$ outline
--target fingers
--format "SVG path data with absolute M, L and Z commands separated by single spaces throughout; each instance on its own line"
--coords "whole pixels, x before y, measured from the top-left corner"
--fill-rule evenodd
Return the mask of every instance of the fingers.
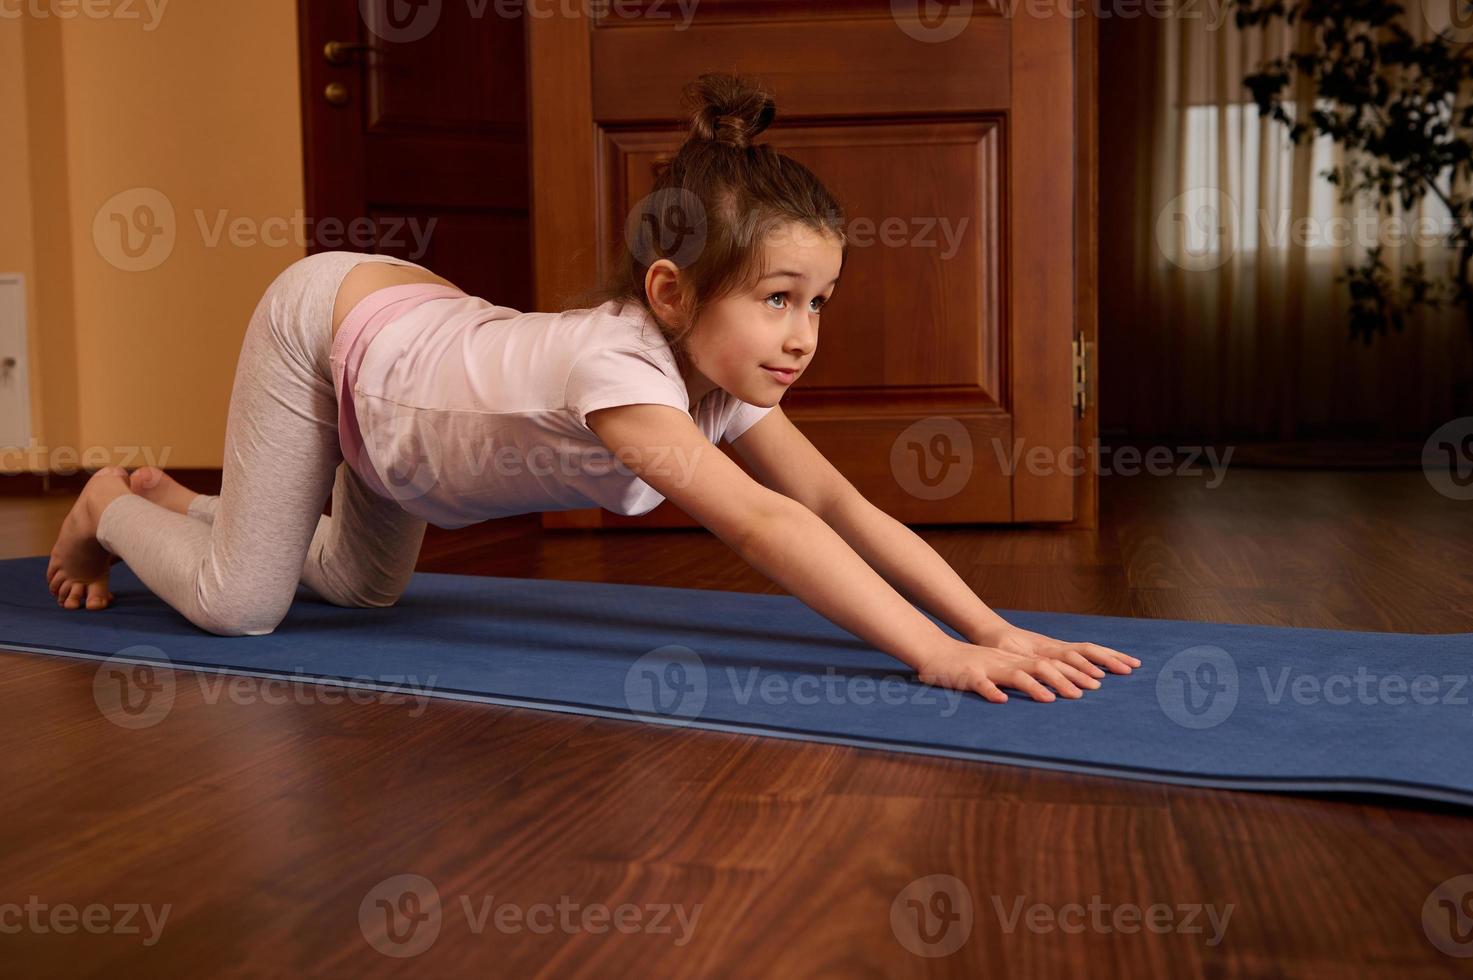
M 1073 645 L 1083 656 L 1090 660 L 1108 667 L 1116 673 L 1130 673 L 1132 668 L 1140 666 L 1142 662 L 1137 658 L 1113 649 L 1092 643 L 1079 643 Z
M 1007 695 L 1000 690 L 998 686 L 985 676 L 980 676 L 972 683 L 972 689 L 986 699 L 995 703 L 1005 703 L 1008 699 Z
M 1091 690 L 1098 689 L 1101 685 L 1094 675 L 1081 668 L 1077 667 L 1070 663 L 1056 661 L 1052 665 L 1078 687 Z
M 1074 679 L 1066 675 L 1065 670 L 1053 661 L 1049 661 L 1039 665 L 1037 676 L 1052 686 L 1061 695 L 1071 698 L 1079 698 L 1083 696 L 1083 692 Z
M 1012 670 L 1007 681 L 1008 685 L 1031 695 L 1036 701 L 1049 702 L 1055 700 L 1055 695 L 1050 691 L 1024 668 L 1020 667 Z M 1038 669 L 1036 665 L 1033 669 Z
M 1099 678 L 1104 676 L 1104 671 L 1099 667 L 1089 662 L 1080 651 L 1074 650 L 1065 654 L 1062 661 L 1091 677 Z

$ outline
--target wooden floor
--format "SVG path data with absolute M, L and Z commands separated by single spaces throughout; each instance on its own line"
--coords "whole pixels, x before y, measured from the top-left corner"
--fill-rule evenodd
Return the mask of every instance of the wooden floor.
M 907 976 L 931 973 L 1024 976 L 1468 976 L 1473 961 L 1440 953 L 1423 932 L 1423 907 L 1436 885 L 1473 870 L 1473 810 L 1381 799 L 1204 790 L 451 702 L 330 704 L 310 686 L 291 699 L 210 698 L 198 683 L 180 683 L 170 715 L 155 726 L 125 731 L 98 712 L 88 662 L 0 652 L 6 716 L 0 738 L 0 975 L 196 976 L 206 974 L 660 976 Z M 929 529 L 921 533 L 993 607 L 1403 632 L 1473 632 L 1473 538 L 1469 507 L 1436 495 L 1419 472 L 1233 471 L 1214 489 L 1200 477 L 1106 477 L 1100 531 Z M 777 592 L 705 531 L 545 532 L 519 518 L 427 538 L 422 570 Z M 929 887 L 932 874 L 958 878 L 974 905 L 970 933 L 958 918 L 923 939 L 892 925 L 891 911 Z M 0 500 L 3 556 L 46 553 L 69 500 Z M 389 900 L 406 916 L 416 912 L 402 874 L 433 883 L 417 913 L 424 929 L 401 948 L 377 938 Z M 137 933 L 62 931 L 70 914 L 99 926 L 129 917 Z M 170 911 L 160 932 L 130 906 Z M 434 941 L 411 959 L 383 955 L 424 941 Z M 962 907 L 943 895 L 925 906 L 939 914 Z M 949 957 L 923 957 L 907 947 L 933 952 L 965 939 Z M 5 916 L 4 902 L 46 906 Z

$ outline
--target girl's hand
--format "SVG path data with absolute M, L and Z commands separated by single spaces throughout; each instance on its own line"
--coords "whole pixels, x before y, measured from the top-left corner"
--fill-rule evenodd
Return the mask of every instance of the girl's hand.
M 1070 643 L 1051 639 L 1040 634 L 1010 628 L 995 635 L 996 643 L 991 645 L 975 644 L 953 640 L 917 668 L 918 679 L 927 684 L 974 692 L 997 704 L 1009 699 L 999 688 L 1001 684 L 1029 693 L 1036 701 L 1051 702 L 1056 696 L 1045 687 L 1045 682 L 1067 698 L 1083 697 L 1083 689 L 1098 689 L 1104 671 L 1088 661 L 1093 658 L 1105 663 L 1118 673 L 1128 673 L 1141 662 L 1122 653 L 1092 644 Z
M 970 638 L 974 643 L 1016 654 L 1062 661 L 1089 672 L 1093 677 L 1102 677 L 1103 673 L 1095 664 L 1106 666 L 1115 673 L 1127 674 L 1143 663 L 1139 659 L 1116 650 L 1092 643 L 1056 640 L 1042 634 L 1009 625 L 1005 625 L 995 630 L 985 632 Z

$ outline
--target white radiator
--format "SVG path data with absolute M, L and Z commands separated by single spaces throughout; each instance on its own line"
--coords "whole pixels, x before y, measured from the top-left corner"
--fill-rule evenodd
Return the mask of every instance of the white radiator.
M 0 451 L 11 449 L 25 449 L 32 439 L 29 398 L 25 290 L 22 276 L 17 273 L 0 273 Z

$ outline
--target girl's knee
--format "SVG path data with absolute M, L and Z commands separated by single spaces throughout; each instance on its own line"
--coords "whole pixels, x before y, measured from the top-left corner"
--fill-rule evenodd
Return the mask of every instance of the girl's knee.
M 198 615 L 191 617 L 197 626 L 211 633 L 223 636 L 252 636 L 267 635 L 273 632 L 285 617 L 290 604 L 284 607 L 279 604 L 257 606 L 243 603 L 227 603 L 223 608 L 201 609 Z

